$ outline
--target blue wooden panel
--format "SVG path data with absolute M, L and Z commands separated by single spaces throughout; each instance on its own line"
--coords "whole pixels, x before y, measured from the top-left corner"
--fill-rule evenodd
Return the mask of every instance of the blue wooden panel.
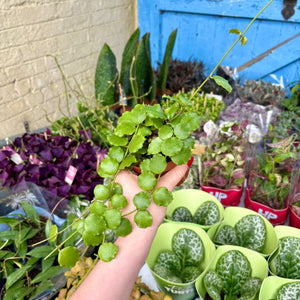
M 150 32 L 151 54 L 153 64 L 162 61 L 165 48 L 169 35 L 174 29 L 178 28 L 177 37 L 174 48 L 173 57 L 184 61 L 196 59 L 203 62 L 209 73 L 219 60 L 237 38 L 235 34 L 229 34 L 230 29 L 237 28 L 242 32 L 252 19 L 263 7 L 269 1 L 263 0 L 169 0 L 138 0 L 138 17 L 141 33 Z M 237 44 L 222 64 L 239 70 L 238 75 L 242 80 L 249 79 L 257 79 L 261 78 L 276 82 L 269 74 L 274 74 L 278 77 L 283 76 L 285 85 L 300 78 L 299 60 L 300 56 L 300 14 L 299 3 L 295 7 L 295 13 L 286 21 L 282 14 L 283 0 L 274 0 L 271 4 L 253 24 L 247 32 L 248 43 L 244 46 Z M 262 55 L 261 59 L 254 63 L 252 60 Z

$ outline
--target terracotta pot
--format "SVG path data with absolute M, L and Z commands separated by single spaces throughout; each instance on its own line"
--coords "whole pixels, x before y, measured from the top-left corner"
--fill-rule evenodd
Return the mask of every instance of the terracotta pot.
M 167 164 L 167 166 L 165 170 L 165 171 L 162 172 L 161 176 L 163 175 L 172 169 L 177 166 L 176 164 L 171 161 L 170 160 Z M 177 185 L 178 186 L 179 186 L 184 182 L 187 177 L 189 173 L 189 171 L 188 169 L 184 176 Z M 141 175 L 141 170 L 138 166 L 134 166 L 133 169 L 134 172 L 139 175 L 140 173 Z M 156 178 L 158 176 L 157 174 Z
M 201 185 L 200 183 L 201 190 L 202 190 L 212 195 L 218 199 L 222 204 L 224 207 L 231 206 L 238 206 L 243 192 L 243 188 L 237 189 L 229 189 L 227 190 L 209 186 Z
M 288 209 L 288 207 L 282 208 L 284 209 L 274 209 L 268 206 L 258 202 L 251 199 L 249 190 L 247 187 L 245 195 L 245 207 L 259 213 L 260 214 L 269 220 L 271 224 L 276 225 L 284 225 L 286 221 Z

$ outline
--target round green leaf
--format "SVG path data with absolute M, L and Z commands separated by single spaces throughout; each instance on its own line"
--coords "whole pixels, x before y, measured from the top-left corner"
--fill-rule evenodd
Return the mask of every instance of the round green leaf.
M 120 210 L 116 209 L 112 208 L 114 209 L 109 209 L 104 212 L 104 217 L 109 229 L 115 229 L 120 225 L 121 221 L 121 216 L 122 214 Z
M 107 207 L 103 202 L 99 201 L 95 201 L 91 204 L 90 208 L 90 212 L 93 214 L 100 216 L 102 216 L 104 212 L 107 208 Z
M 171 159 L 176 165 L 180 165 L 185 164 L 191 159 L 192 153 L 190 148 L 184 147 L 183 148 L 178 154 L 177 154 L 171 157 Z
M 102 234 L 98 235 L 95 235 L 89 232 L 85 231 L 84 231 L 82 235 L 83 240 L 86 245 L 97 246 L 103 241 L 103 236 Z
M 128 138 L 122 137 L 120 137 L 116 135 L 112 134 L 107 137 L 110 144 L 114 146 L 126 146 L 128 142 Z
M 159 138 L 163 140 L 171 138 L 173 135 L 173 128 L 169 125 L 164 125 L 158 130 L 158 134 Z
M 136 194 L 133 199 L 134 205 L 135 205 L 137 209 L 144 210 L 146 210 L 149 206 L 151 202 L 151 194 L 143 191 Z
M 101 260 L 105 262 L 108 262 L 115 258 L 115 257 L 117 254 L 118 250 L 118 246 L 117 246 L 112 243 L 104 243 L 99 247 L 98 252 L 98 254 Z
M 148 154 L 156 154 L 160 152 L 161 151 L 161 147 L 162 141 L 159 137 L 154 138 L 150 143 L 147 151 Z
M 101 173 L 111 175 L 115 174 L 117 172 L 119 164 L 118 163 L 115 159 L 108 157 L 107 157 L 103 159 L 100 164 L 99 171 Z
M 96 215 L 98 214 L 91 213 L 91 214 L 87 216 L 84 222 L 84 227 L 85 231 L 89 232 L 95 235 L 99 235 L 100 234 L 106 229 L 106 225 L 105 221 L 102 216 Z
M 114 231 L 117 236 L 122 236 L 122 237 L 126 236 L 131 233 L 132 229 L 132 226 L 130 222 L 127 218 L 122 218 L 121 222 L 117 229 L 115 230 Z
M 58 261 L 60 266 L 70 268 L 74 266 L 79 259 L 80 257 L 80 253 L 77 249 L 77 248 L 73 246 L 70 246 L 65 248 L 60 251 L 58 257 Z
M 140 166 L 139 166 L 141 170 L 141 172 L 145 172 L 150 170 L 150 159 L 144 159 L 140 164 Z
M 114 159 L 118 162 L 121 162 L 124 156 L 124 150 L 120 147 L 114 146 L 109 149 L 108 156 Z
M 111 195 L 117 194 L 121 194 L 123 193 L 123 189 L 122 187 L 119 183 L 113 182 L 108 185 L 110 186 L 108 186 L 111 191 Z
M 128 148 L 130 153 L 135 153 L 143 147 L 143 144 L 145 140 L 145 137 L 140 135 L 134 135 L 129 143 Z
M 161 187 L 157 189 L 153 192 L 153 201 L 159 206 L 165 206 L 169 205 L 172 201 L 173 200 L 173 196 L 171 192 L 166 188 L 165 187 Z
M 125 196 L 121 194 L 116 194 L 114 195 L 113 195 L 111 199 L 111 203 L 112 207 L 118 209 L 122 209 L 128 204 L 127 200 Z
M 189 123 L 186 123 L 182 122 L 178 124 L 176 124 L 174 129 L 174 133 L 177 137 L 181 139 L 185 139 L 189 137 L 192 131 L 190 126 Z
M 144 211 L 139 211 L 135 214 L 134 219 L 134 220 L 138 227 L 142 228 L 146 228 L 152 225 L 152 217 L 150 213 L 146 210 L 142 210 Z
M 134 133 L 135 131 L 135 124 L 131 122 L 125 121 L 121 122 L 120 121 L 114 132 L 114 134 L 120 137 L 122 137 L 126 135 L 130 135 Z
M 165 156 L 164 156 L 160 154 L 155 154 L 150 160 L 150 170 L 155 174 L 161 174 L 166 169 L 167 165 L 166 159 Z
M 178 138 L 177 137 L 173 137 L 169 139 L 163 141 L 161 145 L 161 150 L 164 155 L 169 156 L 173 156 L 179 153 L 181 150 L 183 146 L 183 142 Z
M 134 155 L 130 155 L 126 157 L 125 157 L 121 163 L 119 168 L 121 169 L 125 169 L 126 167 L 130 167 L 131 165 L 137 161 L 135 156 Z
M 146 191 L 152 190 L 156 186 L 157 180 L 154 174 L 146 171 L 146 172 L 141 173 L 138 177 L 138 186 L 142 189 Z
M 109 189 L 107 188 L 108 187 L 101 184 L 99 184 L 95 186 L 94 191 L 95 198 L 98 200 L 106 200 L 109 196 Z

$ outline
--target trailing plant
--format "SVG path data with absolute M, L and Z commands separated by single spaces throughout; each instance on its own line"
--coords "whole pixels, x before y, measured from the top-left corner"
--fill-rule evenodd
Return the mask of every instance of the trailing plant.
M 251 266 L 246 256 L 237 250 L 231 250 L 223 254 L 217 261 L 215 269 L 207 272 L 204 277 L 204 285 L 208 294 L 213 300 L 226 299 L 230 300 L 237 299 L 252 299 L 258 292 L 262 283 L 260 279 L 251 276 L 252 272 Z
M 77 195 L 84 194 L 87 200 L 92 200 L 94 196 L 94 187 L 98 184 L 103 183 L 103 179 L 97 174 L 97 168 L 101 160 L 107 153 L 106 149 L 102 150 L 99 146 L 93 146 L 88 142 L 78 142 L 67 137 L 61 136 L 52 136 L 48 130 L 46 132 L 40 133 L 27 133 L 20 137 L 18 137 L 8 146 L 0 150 L 0 182 L 3 187 L 8 188 L 12 190 L 16 189 L 20 190 L 27 182 L 31 182 L 45 189 L 58 197 L 65 197 L 67 202 L 71 195 Z M 66 180 L 67 173 L 70 167 L 73 167 L 76 174 L 75 178 L 71 181 Z M 55 205 L 55 196 L 52 204 L 48 203 L 52 209 Z
M 165 279 L 172 282 L 179 283 L 186 283 L 194 281 L 200 275 L 202 271 L 200 267 L 200 264 L 204 257 L 204 248 L 203 243 L 201 239 L 193 230 L 187 229 L 182 229 L 175 233 L 172 239 L 172 250 L 167 250 L 160 252 L 157 258 L 155 265 L 153 266 L 153 270 L 156 274 Z
M 0 217 L 0 224 L 6 224 L 7 228 L 0 232 L 0 278 L 5 278 L 4 300 L 17 299 L 32 299 L 36 296 L 46 292 L 52 292 L 56 289 L 51 279 L 56 276 L 65 272 L 67 270 L 57 264 L 56 255 L 49 255 L 48 259 L 43 259 L 54 250 L 57 244 L 63 241 L 68 245 L 73 245 L 78 238 L 78 235 L 74 234 L 67 235 L 61 234 L 54 237 L 58 230 L 57 225 L 52 222 L 50 217 L 48 218 L 38 214 L 37 210 L 27 202 L 21 202 L 22 210 L 24 214 L 20 212 Z M 47 244 L 43 244 L 36 247 L 31 246 L 37 241 L 40 241 L 46 238 L 50 238 Z M 75 216 L 70 214 L 68 218 L 62 226 L 63 227 L 73 222 Z
M 117 174 L 124 169 L 132 171 L 140 169 L 137 182 L 142 191 L 134 196 L 133 203 L 136 208 L 130 213 L 134 213 L 134 221 L 141 229 L 152 225 L 152 217 L 147 209 L 152 201 L 159 206 L 167 206 L 173 199 L 173 194 L 164 187 L 157 188 L 157 183 L 170 161 L 176 165 L 186 164 L 190 160 L 195 141 L 190 134 L 199 128 L 202 118 L 196 113 L 185 110 L 191 101 L 192 103 L 194 95 L 198 95 L 202 87 L 210 78 L 230 92 L 231 88 L 227 81 L 219 76 L 213 75 L 217 68 L 232 48 L 240 41 L 244 45 L 246 41 L 244 34 L 257 17 L 273 0 L 271 0 L 250 23 L 243 32 L 235 31 L 238 36 L 236 41 L 225 54 L 209 75 L 185 104 L 170 103 L 164 108 L 160 104 L 148 105 L 144 103 L 133 103 L 132 110 L 123 113 L 113 133 L 107 137 L 111 146 L 106 157 L 102 160 L 97 173 L 105 180 L 105 184 L 98 184 L 94 189 L 94 201 L 74 223 L 73 228 L 79 232 L 87 245 L 99 246 L 98 251 L 98 258 L 106 262 L 112 260 L 118 252 L 118 247 L 112 242 L 105 242 L 107 228 L 117 236 L 125 236 L 131 233 L 132 226 L 126 215 L 122 214 L 122 210 L 127 204 L 127 200 L 123 194 L 122 187 L 115 182 Z M 56 250 L 59 250 L 58 260 L 62 266 L 73 266 L 76 262 L 76 249 L 59 245 Z M 138 73 L 139 63 L 136 64 L 136 72 L 134 72 L 133 64 L 129 63 L 129 72 L 132 86 Z M 136 60 L 140 51 L 147 54 L 144 50 L 148 45 L 147 34 L 138 45 Z M 100 61 L 106 56 L 100 55 Z M 131 40 L 129 45 L 136 45 Z M 107 83 L 107 81 L 98 78 L 102 82 Z M 110 53 L 106 46 L 106 54 Z M 112 65 L 108 58 L 107 64 Z M 146 59 L 143 63 L 149 64 Z M 133 99 L 137 98 L 136 93 Z
M 284 208 L 287 204 L 287 198 L 290 188 L 290 183 L 289 178 L 297 159 L 296 151 L 293 143 L 295 136 L 289 136 L 289 137 L 276 143 L 266 143 L 265 152 L 258 153 L 253 161 L 252 169 L 250 173 L 248 185 L 251 199 L 273 208 Z
M 185 93 L 181 91 L 176 94 L 172 96 L 164 96 L 161 104 L 163 107 L 167 107 L 169 103 L 181 103 L 181 105 L 186 105 L 185 109 L 186 111 L 195 112 L 200 116 L 202 121 L 210 121 L 208 120 L 216 121 L 221 111 L 225 108 L 225 104 L 221 101 L 212 96 L 202 93 L 203 94 L 194 95 L 196 89 L 191 90 Z M 192 102 L 187 101 L 192 97 L 194 98 Z
M 283 89 L 279 86 L 275 85 L 270 82 L 266 82 L 261 79 L 257 81 L 247 79 L 243 85 L 239 85 L 237 86 L 239 98 L 244 102 L 253 102 L 265 106 L 269 105 L 273 105 L 277 107 L 281 104 L 285 97 L 285 93 Z
M 275 299 L 269 299 L 272 300 L 294 300 L 299 299 L 300 295 L 300 283 L 298 282 L 289 282 L 291 283 L 287 283 L 281 286 L 277 292 L 276 297 Z
M 193 215 L 192 214 L 187 207 L 177 207 L 174 211 L 170 219 L 174 221 L 181 222 L 186 222 L 195 223 L 201 225 L 212 225 L 216 223 L 220 220 L 220 214 L 217 204 L 212 201 L 209 200 L 202 203 Z
M 236 245 L 250 249 L 258 252 L 262 252 L 265 244 L 267 234 L 264 222 L 260 216 L 252 215 L 246 215 L 237 222 L 234 227 L 227 225 L 221 225 L 214 237 L 213 240 L 216 244 L 231 245 Z
M 296 237 L 291 236 L 287 236 L 279 239 L 278 248 L 275 255 L 270 259 L 270 265 L 274 265 L 273 273 L 278 276 L 281 277 L 293 279 L 300 279 L 300 239 Z
M 150 103 L 154 102 L 157 94 L 162 94 L 166 87 L 166 80 L 171 57 L 177 33 L 177 28 L 172 32 L 169 37 L 160 71 L 156 80 L 153 68 L 152 67 L 150 50 L 149 33 L 144 34 L 139 41 L 140 30 L 137 28 L 129 39 L 123 51 L 120 74 L 118 74 L 115 55 L 107 44 L 104 45 L 99 55 L 95 75 L 95 97 L 101 101 L 103 105 L 113 105 L 118 102 L 117 97 L 119 95 L 121 100 L 121 104 L 127 104 L 133 108 L 138 102 L 140 98 L 143 102 L 146 98 Z
M 247 121 L 240 123 L 234 122 L 224 123 L 217 133 L 212 133 L 213 142 L 206 148 L 205 153 L 201 155 L 202 169 L 201 185 L 207 185 L 224 189 L 228 189 L 241 188 L 243 185 L 245 177 L 245 150 L 247 139 L 244 134 L 246 129 Z
M 59 104 L 59 111 L 62 113 L 63 117 L 53 122 L 49 118 L 46 111 L 45 112 L 46 119 L 51 123 L 51 135 L 57 135 L 66 136 L 79 142 L 90 142 L 97 145 L 102 148 L 108 148 L 109 144 L 106 137 L 113 131 L 116 125 L 118 117 L 111 107 L 103 104 L 103 103 L 94 97 L 87 97 L 78 82 L 74 88 L 65 76 L 61 67 L 58 62 L 57 58 L 53 57 L 58 68 L 61 74 L 61 76 L 65 89 L 65 96 L 68 114 L 65 114 Z M 79 114 L 71 116 L 70 113 L 70 109 L 69 105 L 71 101 L 76 102 L 78 113 Z

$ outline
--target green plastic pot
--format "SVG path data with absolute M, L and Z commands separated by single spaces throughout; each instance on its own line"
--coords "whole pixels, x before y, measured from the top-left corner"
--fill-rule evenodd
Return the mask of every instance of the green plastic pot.
M 300 240 L 300 229 L 288 226 L 283 225 L 279 225 L 274 228 L 278 240 L 282 239 L 281 238 L 289 236 L 299 238 Z M 276 255 L 278 251 L 278 248 L 276 248 L 270 256 L 268 260 L 269 266 L 269 271 L 271 275 L 278 277 L 280 277 L 276 275 L 275 266 L 273 260 Z
M 200 299 L 204 299 L 207 292 L 205 288 L 203 280 L 206 273 L 211 270 L 215 270 L 216 264 L 220 257 L 227 252 L 233 250 L 237 250 L 247 257 L 252 269 L 252 273 L 251 276 L 259 278 L 263 281 L 267 277 L 268 271 L 268 265 L 266 259 L 262 255 L 257 252 L 243 247 L 227 245 L 223 245 L 218 247 L 215 253 L 214 257 L 211 262 L 201 275 L 197 279 L 195 285 L 198 295 Z M 249 299 L 250 300 L 256 297 Z
M 241 207 L 227 207 L 224 211 L 224 215 L 223 220 L 219 223 L 213 226 L 209 229 L 207 233 L 209 237 L 213 240 L 213 239 L 216 234 L 221 228 L 222 226 L 227 225 L 234 227 L 239 220 L 247 215 L 256 215 L 261 217 L 264 221 L 267 233 L 267 237 L 263 248 L 261 254 L 266 257 L 272 254 L 277 247 L 278 243 L 278 239 L 273 226 L 268 220 L 261 215 L 249 209 Z
M 275 276 L 268 276 L 263 282 L 260 291 L 259 296 L 259 300 L 276 299 L 277 293 L 280 288 L 285 284 L 293 282 L 300 282 L 300 280 L 296 280 L 283 278 Z
M 197 294 L 195 287 L 195 281 L 187 283 L 175 283 L 168 281 L 156 274 L 153 270 L 153 268 L 157 258 L 161 251 L 168 250 L 172 250 L 171 244 L 173 236 L 178 230 L 186 228 L 194 231 L 201 239 L 203 243 L 204 249 L 204 258 L 202 262 L 200 267 L 204 270 L 208 265 L 213 257 L 215 252 L 215 246 L 209 238 L 204 230 L 198 226 L 193 225 L 195 224 L 181 223 L 173 223 L 164 223 L 160 225 L 153 241 L 149 254 L 147 258 L 146 263 L 159 287 L 163 291 L 167 294 L 171 296 L 173 300 L 191 300 L 195 298 Z
M 217 205 L 219 212 L 219 221 L 221 221 L 223 217 L 224 212 L 224 208 L 222 204 L 215 197 L 208 193 L 200 190 L 194 189 L 184 189 L 173 192 L 173 197 L 174 197 L 173 201 L 169 204 L 167 208 L 165 222 L 176 222 L 170 219 L 172 216 L 176 208 L 180 207 L 184 207 L 188 209 L 193 215 L 200 206 L 202 204 L 207 201 L 213 201 Z M 214 225 L 202 225 L 194 223 L 198 226 L 206 231 Z

